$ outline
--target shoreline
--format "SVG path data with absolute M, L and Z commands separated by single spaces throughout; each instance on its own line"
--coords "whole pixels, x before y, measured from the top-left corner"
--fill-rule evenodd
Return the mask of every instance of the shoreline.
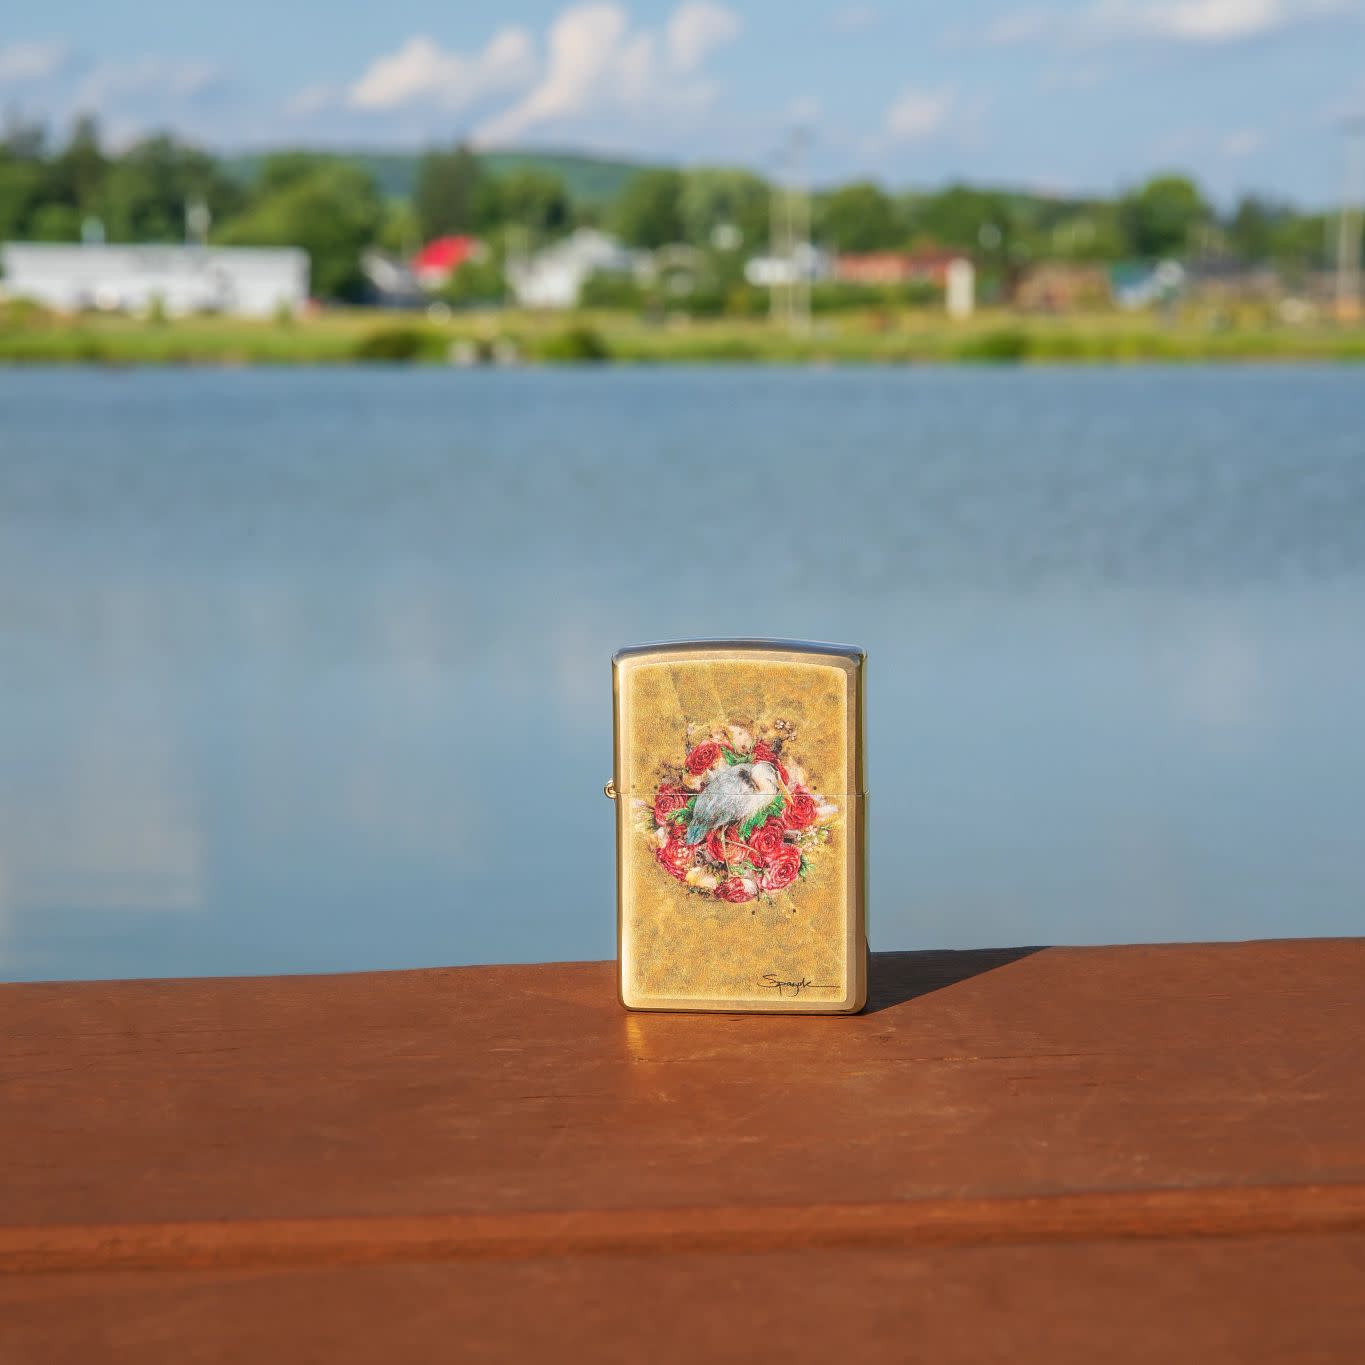
M 411 313 L 341 310 L 304 318 L 254 320 L 205 317 L 165 320 L 21 313 L 0 307 L 0 366 L 324 366 L 376 363 L 466 367 L 533 364 L 880 365 L 1036 364 L 1088 365 L 1314 363 L 1365 363 L 1365 325 L 1256 323 L 1237 325 L 1207 316 L 1166 321 L 1118 314 L 1050 316 L 986 313 L 964 323 L 925 313 L 845 313 L 817 319 L 809 335 L 796 335 L 764 319 L 644 320 L 634 315 L 580 312 L 550 315 L 509 312 L 470 312 L 438 320 Z

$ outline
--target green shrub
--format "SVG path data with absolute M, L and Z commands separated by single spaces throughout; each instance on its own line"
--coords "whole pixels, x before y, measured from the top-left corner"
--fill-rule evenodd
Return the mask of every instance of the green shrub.
M 958 349 L 958 357 L 963 360 L 993 363 L 1016 363 L 1025 359 L 1030 352 L 1030 337 L 1024 330 L 1017 328 L 1001 328 L 966 340 Z
M 414 361 L 439 355 L 443 348 L 441 338 L 428 329 L 410 325 L 395 325 L 376 329 L 361 337 L 355 344 L 352 357 L 360 361 L 401 363 Z
M 22 328 L 43 324 L 52 321 L 52 314 L 42 305 L 36 301 L 25 297 L 15 297 L 5 301 L 0 301 L 0 326 Z
M 597 272 L 587 278 L 580 292 L 579 303 L 580 307 L 592 309 L 640 311 L 649 300 L 645 290 L 631 277 L 615 273 Z
M 697 318 L 711 318 L 723 316 L 726 306 L 726 294 L 716 285 L 703 285 L 686 294 L 672 298 L 668 302 L 668 310 Z
M 744 283 L 738 283 L 730 287 L 725 296 L 724 311 L 727 316 L 742 317 L 754 317 L 767 315 L 771 307 L 767 290 Z
M 943 305 L 944 292 L 940 287 L 928 280 L 915 280 L 897 284 L 877 285 L 848 281 L 822 281 L 813 285 L 811 291 L 811 311 L 818 314 L 881 308 L 924 308 Z
M 557 363 L 585 363 L 605 361 L 610 358 L 609 348 L 600 334 L 591 328 L 583 325 L 575 325 L 546 337 L 539 342 L 535 352 L 537 359 Z

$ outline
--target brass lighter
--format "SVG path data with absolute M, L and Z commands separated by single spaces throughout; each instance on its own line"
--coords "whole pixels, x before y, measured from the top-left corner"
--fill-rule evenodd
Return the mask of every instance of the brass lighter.
M 863 734 L 865 654 L 855 647 L 778 640 L 723 640 L 644 645 L 622 649 L 613 657 L 614 777 L 607 790 L 617 801 L 619 998 L 629 1009 L 852 1014 L 866 1002 L 865 813 Z

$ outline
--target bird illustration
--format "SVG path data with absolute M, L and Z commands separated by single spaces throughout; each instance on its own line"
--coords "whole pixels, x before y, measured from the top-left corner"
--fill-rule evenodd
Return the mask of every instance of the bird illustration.
M 697 797 L 685 837 L 686 845 L 700 844 L 713 830 L 750 819 L 769 806 L 782 787 L 776 768 L 765 760 L 755 763 L 742 763 L 718 770 L 712 775 Z

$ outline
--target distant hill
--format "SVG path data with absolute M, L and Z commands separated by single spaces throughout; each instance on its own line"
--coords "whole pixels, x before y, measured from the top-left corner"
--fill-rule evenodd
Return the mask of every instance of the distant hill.
M 560 176 L 574 201 L 591 206 L 609 202 L 634 175 L 648 167 L 646 163 L 623 161 L 567 152 L 509 150 L 486 153 L 482 159 L 491 173 L 500 177 L 522 169 L 542 170 Z M 355 150 L 318 153 L 362 166 L 368 171 L 387 198 L 409 198 L 412 193 L 422 153 Z M 268 152 L 232 155 L 223 158 L 224 168 L 235 177 L 248 183 L 257 176 Z
M 627 182 L 640 172 L 650 168 L 646 163 L 615 160 L 574 153 L 509 150 L 484 154 L 483 161 L 493 174 L 502 175 L 525 169 L 543 170 L 560 176 L 574 201 L 591 205 L 602 204 L 614 199 Z

